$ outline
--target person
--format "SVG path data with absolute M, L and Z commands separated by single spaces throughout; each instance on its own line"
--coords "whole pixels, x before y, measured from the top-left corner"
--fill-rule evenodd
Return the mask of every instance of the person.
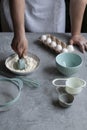
M 87 41 L 84 37 L 80 35 L 82 23 L 83 18 L 85 9 L 87 4 L 87 0 L 70 0 L 70 11 L 71 25 L 71 32 L 72 36 L 70 42 L 70 44 L 74 45 L 78 45 L 79 46 L 81 51 L 84 53 L 85 50 L 87 50 Z
M 25 53 L 26 53 L 28 47 L 27 42 L 27 40 L 25 34 L 25 30 L 31 32 L 65 32 L 65 5 L 64 0 L 1 0 L 1 11 L 2 9 L 1 13 L 2 27 L 3 31 L 10 30 L 10 31 L 14 31 L 14 37 L 12 41 L 12 49 L 20 56 Z M 10 11 L 11 13 L 11 18 L 10 15 Z M 12 21 L 11 19 L 12 17 Z
M 20 57 L 25 54 L 27 53 L 28 46 L 28 42 L 25 34 L 25 30 L 31 32 L 65 32 L 65 5 L 64 0 L 43 0 L 45 1 L 39 0 L 2 0 L 1 2 L 2 12 L 1 10 L 1 15 L 2 25 L 4 25 L 3 30 L 5 29 L 9 30 L 14 31 L 14 35 L 11 46 L 12 46 L 12 48 L 19 56 Z M 85 38 L 80 35 L 82 22 L 84 12 L 87 2 L 87 0 L 71 0 L 70 3 L 70 8 L 71 26 L 71 30 L 72 36 L 70 42 L 70 44 L 77 44 L 80 48 L 83 53 L 86 48 L 87 50 L 86 42 L 87 42 Z

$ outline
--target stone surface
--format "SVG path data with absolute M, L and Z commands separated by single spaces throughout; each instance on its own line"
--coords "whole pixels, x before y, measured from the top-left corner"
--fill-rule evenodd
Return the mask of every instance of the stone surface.
M 66 109 L 60 107 L 58 101 L 58 95 L 55 89 L 52 84 L 52 80 L 55 78 L 65 77 L 59 73 L 56 67 L 55 60 L 56 54 L 48 48 L 44 46 L 39 44 L 40 43 L 36 40 L 43 34 L 36 33 L 38 34 L 32 33 L 27 33 L 26 35 L 29 41 L 29 51 L 37 55 L 40 59 L 40 65 L 38 69 L 36 71 L 29 75 L 25 76 L 35 80 L 39 82 L 41 87 L 37 88 L 32 88 L 32 86 L 28 87 L 24 84 L 21 95 L 18 101 L 13 108 L 8 111 L 0 113 L 0 130 L 87 130 L 87 88 L 84 88 L 82 92 L 79 95 L 75 96 L 75 98 L 74 102 L 72 106 Z M 0 36 L 0 70 L 3 70 L 6 74 L 6 75 L 10 77 L 14 77 L 15 75 L 11 73 L 5 68 L 4 63 L 5 58 L 14 53 L 11 48 L 10 46 L 13 35 L 12 33 L 1 33 Z M 76 48 L 74 53 L 78 53 L 83 59 L 83 66 L 79 72 L 72 76 L 76 76 L 82 78 L 87 81 L 87 53 L 83 54 Z M 65 42 L 69 40 L 70 35 L 68 34 L 53 34 Z M 87 37 L 87 34 L 84 34 L 85 37 Z

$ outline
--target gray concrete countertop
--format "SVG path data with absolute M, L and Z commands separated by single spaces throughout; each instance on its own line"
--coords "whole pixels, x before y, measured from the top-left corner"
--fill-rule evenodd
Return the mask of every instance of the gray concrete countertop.
M 75 98 L 74 102 L 72 106 L 66 109 L 60 107 L 58 103 L 58 96 L 51 82 L 55 78 L 60 77 L 64 77 L 64 76 L 60 74 L 57 70 L 55 62 L 55 58 L 57 54 L 42 45 L 41 46 L 37 40 L 42 34 L 38 33 L 27 33 L 26 35 L 29 41 L 29 51 L 37 55 L 40 59 L 40 65 L 38 69 L 34 72 L 26 77 L 28 77 L 40 82 L 40 87 L 38 88 L 30 88 L 26 86 L 25 85 L 23 89 L 22 90 L 21 96 L 16 104 L 13 108 L 8 111 L 0 113 L 0 130 L 87 130 L 87 88 L 84 88 L 82 92 L 78 95 Z M 14 53 L 10 46 L 13 35 L 12 33 L 1 33 L 0 36 L 0 69 L 3 69 L 2 62 L 3 60 L 11 54 Z M 77 49 L 76 48 L 76 53 L 78 53 L 83 59 L 83 66 L 79 72 L 72 76 L 76 76 L 82 78 L 87 81 L 87 53 L 83 54 Z M 70 35 L 68 34 L 53 34 L 66 42 L 69 40 Z M 14 76 L 9 72 L 5 72 L 9 74 L 9 76 Z M 87 37 L 87 34 L 82 34 L 86 37 Z M 5 70 L 6 69 L 2 70 L 5 71 Z

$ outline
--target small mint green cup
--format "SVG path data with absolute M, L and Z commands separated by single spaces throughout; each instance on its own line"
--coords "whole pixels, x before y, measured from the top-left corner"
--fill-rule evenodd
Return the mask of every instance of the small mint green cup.
M 56 57 L 56 64 L 58 71 L 62 73 L 64 75 L 69 76 L 73 75 L 73 74 L 78 72 L 82 65 L 82 59 L 78 54 L 72 53 L 60 53 L 62 54 L 58 54 Z
M 25 69 L 26 67 L 25 59 L 23 58 L 22 58 L 18 60 L 17 65 L 18 69 L 21 70 Z

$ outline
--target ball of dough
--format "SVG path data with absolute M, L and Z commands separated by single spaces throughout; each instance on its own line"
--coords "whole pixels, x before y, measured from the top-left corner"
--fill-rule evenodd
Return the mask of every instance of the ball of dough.
M 56 48 L 57 51 L 62 51 L 62 46 L 61 45 L 57 45 Z
M 47 36 L 46 35 L 42 35 L 41 38 L 42 41 L 46 41 L 47 40 Z
M 68 45 L 67 48 L 69 52 L 75 51 L 74 50 L 74 49 L 73 45 Z
M 47 38 L 47 44 L 51 44 L 52 41 L 51 38 Z
M 51 47 L 55 48 L 56 46 L 56 42 L 54 41 L 51 42 Z
M 67 48 L 63 48 L 62 52 L 66 52 L 67 54 L 68 50 Z

